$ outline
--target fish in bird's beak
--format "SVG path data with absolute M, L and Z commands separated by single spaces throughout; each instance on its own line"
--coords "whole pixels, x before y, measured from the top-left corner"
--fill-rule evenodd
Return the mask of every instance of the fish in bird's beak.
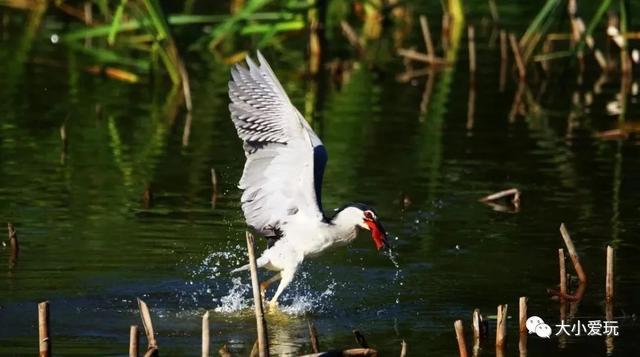
M 382 224 L 378 221 L 376 217 L 372 215 L 365 215 L 364 222 L 367 228 L 367 229 L 371 231 L 371 236 L 377 249 L 379 250 L 383 248 L 390 249 L 390 247 L 387 238 L 387 234 Z

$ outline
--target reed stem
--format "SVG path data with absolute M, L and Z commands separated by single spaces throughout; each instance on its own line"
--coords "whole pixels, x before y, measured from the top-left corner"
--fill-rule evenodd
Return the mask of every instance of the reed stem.
M 131 325 L 130 328 L 129 350 L 129 357 L 138 357 L 139 343 L 139 333 L 138 326 L 136 325 Z
M 259 357 L 269 357 L 269 347 L 267 339 L 267 327 L 264 315 L 259 285 L 255 251 L 255 243 L 253 235 L 246 231 L 246 237 L 248 252 L 249 263 L 251 274 L 251 278 L 254 302 L 255 313 L 257 329 L 259 352 Z
M 575 269 L 578 276 L 579 280 L 582 284 L 586 284 L 587 278 L 580 261 L 579 257 L 572 240 L 570 235 L 564 224 L 565 223 L 561 223 L 560 230 L 561 234 L 566 246 Z
M 461 320 L 456 320 L 454 323 L 454 327 L 456 335 L 457 343 L 458 343 L 459 355 L 461 357 L 466 357 L 468 356 L 464 337 L 464 331 L 463 327 L 462 322 Z
M 50 357 L 52 352 L 51 351 L 51 342 L 49 322 L 50 322 L 49 306 L 49 302 L 45 301 L 38 304 L 38 327 L 39 335 L 39 357 Z

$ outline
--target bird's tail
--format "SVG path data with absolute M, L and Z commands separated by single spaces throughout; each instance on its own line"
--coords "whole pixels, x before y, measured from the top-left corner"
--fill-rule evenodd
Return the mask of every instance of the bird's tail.
M 262 256 L 256 260 L 256 264 L 258 268 L 261 268 L 265 266 L 269 261 L 269 259 L 263 256 Z M 249 270 L 249 264 L 246 264 L 231 271 L 232 274 L 235 273 L 243 271 Z

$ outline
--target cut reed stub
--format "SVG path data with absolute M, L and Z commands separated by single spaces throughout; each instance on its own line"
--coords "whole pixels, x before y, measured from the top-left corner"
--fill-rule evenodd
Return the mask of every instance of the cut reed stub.
M 467 350 L 464 335 L 464 329 L 461 320 L 456 320 L 454 323 L 454 327 L 456 335 L 457 345 L 458 343 L 459 356 L 462 357 L 468 357 Z
M 49 316 L 49 302 L 45 301 L 38 304 L 38 320 L 39 342 L 39 357 L 50 357 L 52 352 L 51 351 L 51 343 L 49 323 L 50 319 Z
M 498 305 L 497 310 L 497 314 L 496 337 L 496 349 L 502 350 L 504 347 L 506 339 L 506 332 L 507 314 L 508 304 Z
M 519 297 L 519 340 L 518 345 L 520 356 L 527 356 L 527 332 L 528 330 L 526 326 L 527 314 L 527 297 Z
M 131 325 L 130 328 L 129 352 L 129 357 L 138 357 L 139 336 L 138 327 L 137 325 Z
M 607 246 L 606 259 L 606 304 L 612 304 L 614 299 L 614 250 L 611 246 Z
M 407 344 L 403 339 L 401 343 L 401 348 L 400 357 L 406 357 L 407 353 Z
M 209 357 L 210 342 L 210 338 L 209 315 L 209 311 L 206 311 L 202 318 L 202 357 Z

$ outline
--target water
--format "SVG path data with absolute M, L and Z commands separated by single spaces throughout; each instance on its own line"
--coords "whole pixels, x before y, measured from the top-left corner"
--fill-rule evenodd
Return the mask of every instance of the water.
M 394 78 L 402 69 L 398 61 L 384 61 L 373 71 L 358 63 L 340 90 L 327 81 L 318 85 L 300 78 L 305 66 L 299 48 L 286 57 L 265 49 L 293 102 L 310 117 L 330 154 L 323 193 L 326 210 L 357 199 L 373 205 L 390 233 L 394 250 L 391 256 L 377 252 L 365 233 L 350 246 L 304 263 L 302 272 L 282 297 L 282 313 L 268 316 L 273 352 L 283 356 L 309 352 L 307 320 L 316 323 L 322 348 L 354 346 L 351 330 L 358 327 L 383 356 L 399 354 L 401 339 L 408 342 L 410 355 L 455 355 L 454 321 L 462 318 L 468 331 L 473 308 L 494 316 L 498 304 L 509 303 L 508 355 L 516 353 L 517 297 L 529 296 L 529 312 L 558 324 L 558 305 L 545 292 L 557 284 L 557 248 L 562 247 L 558 226 L 567 223 L 588 275 L 590 285 L 576 315 L 583 320 L 603 319 L 605 246 L 616 246 L 616 313 L 622 335 L 614 339 L 614 355 L 627 356 L 640 352 L 636 319 L 640 298 L 637 186 L 640 179 L 640 147 L 635 137 L 624 141 L 595 139 L 594 133 L 616 127 L 618 118 L 611 110 L 618 101 L 619 84 L 612 78 L 590 104 L 572 104 L 573 93 L 591 93 L 596 74 L 587 74 L 584 85 L 576 85 L 574 77 L 549 79 L 546 91 L 532 84 L 532 95 L 545 110 L 509 118 L 517 87 L 510 76 L 504 91 L 499 90 L 499 49 L 489 46 L 490 28 L 478 26 L 478 67 L 473 128 L 468 128 L 466 48 L 460 47 L 456 66 L 435 76 L 435 86 L 425 113 L 421 113 L 426 78 L 399 84 Z M 0 356 L 34 355 L 37 347 L 36 302 L 50 300 L 54 351 L 61 356 L 124 355 L 127 350 L 129 324 L 140 324 L 135 298 L 141 297 L 149 304 L 163 355 L 198 355 L 200 346 L 200 316 L 211 309 L 213 350 L 226 343 L 234 353 L 247 354 L 255 338 L 248 273 L 228 274 L 231 269 L 245 263 L 244 226 L 236 185 L 245 159 L 228 115 L 226 87 L 228 68 L 207 58 L 188 58 L 194 101 L 189 140 L 185 140 L 186 113 L 173 110 L 178 97 L 164 83 L 131 85 L 90 75 L 78 69 L 91 61 L 60 46 L 52 46 L 45 35 L 34 43 L 23 63 L 14 54 L 21 49 L 18 25 L 10 35 L 3 37 L 0 56 L 0 220 L 14 222 L 22 246 L 17 266 L 0 274 Z M 602 337 L 529 338 L 529 355 L 604 355 L 606 346 Z M 522 190 L 522 205 L 518 213 L 498 212 L 477 201 L 481 196 L 513 186 Z M 638 96 L 628 95 L 626 125 L 633 126 L 639 114 Z M 219 192 L 214 210 L 211 206 L 210 168 L 218 171 Z M 503 17 L 529 16 L 537 5 L 525 9 L 507 7 Z M 154 198 L 147 208 L 141 197 L 149 185 Z M 63 124 L 69 141 L 65 151 L 59 137 Z M 9 250 L 0 247 L 0 259 L 8 259 Z M 508 26 L 520 29 L 516 20 L 505 20 Z M 490 341 L 483 354 L 494 354 Z

